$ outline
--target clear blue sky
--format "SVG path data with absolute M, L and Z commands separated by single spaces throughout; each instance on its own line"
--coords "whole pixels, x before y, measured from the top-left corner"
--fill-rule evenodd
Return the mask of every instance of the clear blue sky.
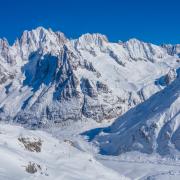
M 27 29 L 29 30 L 38 26 L 50 27 L 54 30 L 59 30 L 65 33 L 67 37 L 75 38 L 86 32 L 98 32 L 107 35 L 111 41 L 124 40 L 134 37 L 142 40 L 159 44 L 164 43 L 180 43 L 180 0 L 0 0 L 0 37 L 6 37 L 11 44 L 16 38 L 20 36 L 23 30 Z

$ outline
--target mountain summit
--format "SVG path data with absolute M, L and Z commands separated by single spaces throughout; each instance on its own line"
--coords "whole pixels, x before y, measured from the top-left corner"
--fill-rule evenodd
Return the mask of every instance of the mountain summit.
M 179 53 L 178 49 L 179 45 L 174 46 L 170 45 L 157 46 L 153 44 L 142 42 L 136 39 L 131 39 L 127 42 L 115 43 L 109 42 L 106 36 L 99 34 L 86 34 L 77 39 L 69 40 L 62 32 L 54 32 L 50 29 L 46 29 L 42 27 L 30 31 L 25 31 L 19 39 L 10 47 L 6 39 L 0 39 L 0 116 L 2 120 L 10 120 L 31 125 L 36 125 L 40 126 L 49 123 L 58 123 L 69 120 L 92 119 L 99 121 L 116 118 L 124 113 L 131 108 L 138 104 L 147 100 L 150 96 L 166 87 L 169 83 L 161 84 L 162 78 L 166 76 L 172 68 L 175 72 L 179 65 Z

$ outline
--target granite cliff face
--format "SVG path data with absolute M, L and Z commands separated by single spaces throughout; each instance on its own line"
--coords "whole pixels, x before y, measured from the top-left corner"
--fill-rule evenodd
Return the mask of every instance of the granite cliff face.
M 2 120 L 13 120 L 22 123 L 40 126 L 47 123 L 58 123 L 68 120 L 93 119 L 97 121 L 116 118 L 121 115 L 129 109 L 144 101 L 155 93 L 164 88 L 161 84 L 156 84 L 155 81 L 159 78 L 168 74 L 167 79 L 167 85 L 171 83 L 171 78 L 177 78 L 171 73 L 173 68 L 175 73 L 179 66 L 178 48 L 174 51 L 171 45 L 157 46 L 149 43 L 145 43 L 135 39 L 131 39 L 126 42 L 113 43 L 109 42 L 106 36 L 99 34 L 86 34 L 75 40 L 69 40 L 62 32 L 54 32 L 50 29 L 45 29 L 40 27 L 31 31 L 25 31 L 19 39 L 10 47 L 6 39 L 0 39 L 0 116 Z

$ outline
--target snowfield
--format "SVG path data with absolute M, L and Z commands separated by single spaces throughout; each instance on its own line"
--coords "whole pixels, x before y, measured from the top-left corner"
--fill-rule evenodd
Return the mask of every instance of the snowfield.
M 152 155 L 142 154 L 138 152 L 126 153 L 120 156 L 107 156 L 98 154 L 98 148 L 88 141 L 85 136 L 78 135 L 85 130 L 89 130 L 94 127 L 101 127 L 102 125 L 94 123 L 84 122 L 79 123 L 79 122 L 67 126 L 59 127 L 51 127 L 50 129 L 38 130 L 29 130 L 19 126 L 1 123 L 0 126 L 0 152 L 1 156 L 0 171 L 0 180 L 39 180 L 43 179 L 52 180 L 85 180 L 83 179 L 90 180 L 112 180 L 141 179 L 143 180 L 148 179 L 167 180 L 171 179 L 175 180 L 179 180 L 180 176 L 180 160 L 162 157 L 156 154 Z M 42 144 L 40 152 L 32 151 L 28 151 L 19 139 L 23 137 L 32 142 L 36 142 L 41 139 Z M 29 173 L 25 170 L 30 163 L 34 163 L 37 170 L 34 174 Z M 103 125 L 107 127 L 107 124 Z M 82 126 L 82 129 L 78 128 Z
M 101 180 L 116 180 L 120 179 L 124 180 L 128 179 L 121 175 L 111 169 L 104 166 L 94 158 L 92 154 L 79 150 L 70 140 L 66 139 L 62 139 L 60 140 L 45 132 L 37 130 L 36 131 L 28 130 L 18 126 L 14 125 L 0 124 L 0 155 L 1 153 L 0 162 L 0 180 L 38 180 L 42 179 L 53 180 L 67 180 L 82 179 L 92 180 L 96 179 Z M 41 152 L 35 152 L 37 151 L 32 152 L 26 149 L 22 143 L 17 139 L 21 137 L 28 138 L 32 141 L 35 141 L 39 139 L 42 141 Z M 33 174 L 26 172 L 26 168 L 31 161 L 31 164 L 35 163 L 36 169 L 37 167 L 37 172 Z

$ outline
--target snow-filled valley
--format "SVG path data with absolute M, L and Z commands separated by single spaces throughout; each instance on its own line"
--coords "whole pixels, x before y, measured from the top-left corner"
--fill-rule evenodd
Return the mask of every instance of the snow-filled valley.
M 94 180 L 149 179 L 163 179 L 180 179 L 180 122 L 179 118 L 180 106 L 180 45 L 156 45 L 135 39 L 131 39 L 125 42 L 109 42 L 106 36 L 99 34 L 85 34 L 77 39 L 69 39 L 61 32 L 57 32 L 41 27 L 28 31 L 24 31 L 11 47 L 6 39 L 0 39 L 0 150 L 0 180 L 39 180 L 43 179 L 54 180 Z
M 1 155 L 0 172 L 0 180 L 39 180 L 43 179 L 52 180 L 75 180 L 73 179 L 82 180 L 95 180 L 93 179 L 102 180 L 114 180 L 143 179 L 141 180 L 150 179 L 164 180 L 168 179 L 178 180 L 180 177 L 180 160 L 166 157 L 162 157 L 156 154 L 151 155 L 149 154 L 143 154 L 136 152 L 128 153 L 118 156 L 112 156 L 100 155 L 98 152 L 98 148 L 91 143 L 87 141 L 86 136 L 79 135 L 83 131 L 89 130 L 95 127 L 102 127 L 99 124 L 86 122 L 76 122 L 76 123 L 59 127 L 53 127 L 41 130 L 29 130 L 19 126 L 15 125 L 1 123 L 0 132 L 0 151 Z M 40 140 L 41 141 L 40 148 L 35 148 L 34 144 Z M 31 165 L 35 167 L 35 171 L 29 172 L 28 166 Z M 26 142 L 29 143 L 29 147 L 25 146 Z M 106 122 L 103 126 L 107 126 Z M 22 141 L 23 137 L 25 141 Z
M 39 180 L 42 179 L 54 180 L 65 179 L 106 179 L 126 179 L 125 177 L 121 176 L 116 172 L 104 166 L 93 157 L 92 154 L 83 151 L 76 148 L 76 144 L 72 141 L 68 139 L 58 139 L 53 137 L 52 135 L 42 131 L 32 131 L 13 125 L 1 124 L 0 133 L 1 133 L 0 142 L 1 163 L 0 168 L 0 179 L 3 180 L 7 179 L 8 180 L 35 179 Z M 33 169 L 27 167 L 31 165 L 35 168 L 34 172 Z M 40 144 L 36 143 L 41 140 Z M 28 144 L 26 147 L 26 143 Z M 37 148 L 39 145 L 39 149 Z

